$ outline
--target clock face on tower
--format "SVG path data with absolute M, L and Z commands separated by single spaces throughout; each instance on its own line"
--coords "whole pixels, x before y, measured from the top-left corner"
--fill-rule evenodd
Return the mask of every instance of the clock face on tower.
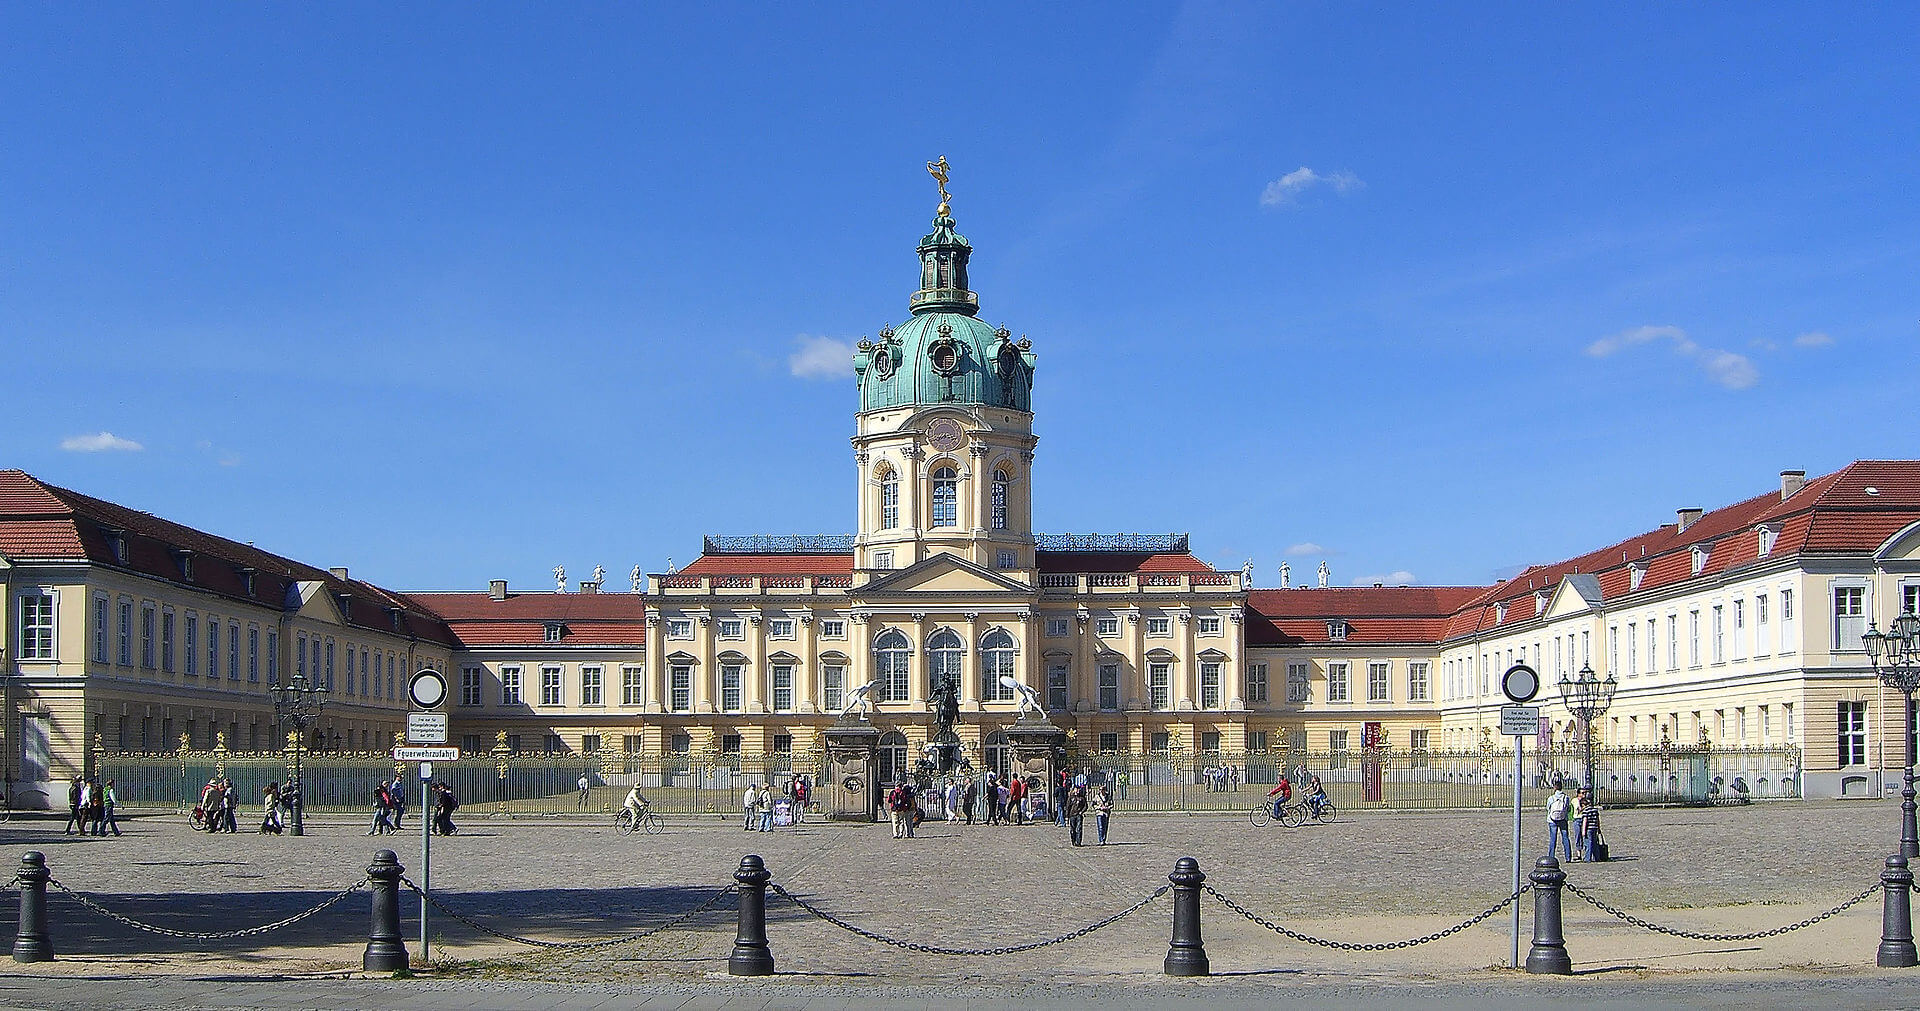
M 961 446 L 965 442 L 965 437 L 958 423 L 948 418 L 935 419 L 927 428 L 927 437 L 929 444 L 938 451 L 949 452 Z

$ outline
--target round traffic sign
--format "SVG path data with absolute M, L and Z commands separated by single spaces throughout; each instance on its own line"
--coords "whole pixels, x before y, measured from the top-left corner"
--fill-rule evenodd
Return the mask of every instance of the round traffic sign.
M 408 689 L 409 697 L 418 708 L 431 710 L 439 707 L 444 701 L 447 695 L 447 682 L 441 674 L 429 668 L 425 668 L 414 674 L 410 680 Z
M 1539 675 L 1531 666 L 1524 664 L 1515 664 L 1506 670 L 1502 677 L 1501 684 L 1503 693 L 1513 702 L 1517 704 L 1529 702 L 1537 695 L 1540 685 Z

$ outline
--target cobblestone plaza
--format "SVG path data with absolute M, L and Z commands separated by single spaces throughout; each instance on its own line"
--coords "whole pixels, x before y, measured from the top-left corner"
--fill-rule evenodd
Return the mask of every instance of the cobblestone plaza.
M 1162 815 L 1116 818 L 1111 846 L 1074 849 L 1054 826 L 970 827 L 927 822 L 916 839 L 895 842 L 883 826 L 808 825 L 748 835 L 729 819 L 676 819 L 663 836 L 616 836 L 601 818 L 466 819 L 460 836 L 435 840 L 432 881 L 437 898 L 489 927 L 551 941 L 589 941 L 635 932 L 698 905 L 725 886 L 743 853 L 763 854 L 776 882 L 853 923 L 906 941 L 969 948 L 1010 946 L 1064 934 L 1126 908 L 1158 887 L 1179 855 L 1196 856 L 1212 884 L 1250 909 L 1298 931 L 1337 940 L 1376 943 L 1416 937 L 1463 920 L 1509 895 L 1510 813 L 1362 814 L 1329 826 L 1252 829 L 1243 817 Z M 1618 861 L 1568 867 L 1570 879 L 1607 901 L 1659 923 L 1695 931 L 1746 932 L 1791 923 L 1842 902 L 1873 883 L 1894 837 L 1893 805 L 1815 802 L 1726 808 L 1617 811 L 1608 824 Z M 57 881 L 120 913 L 178 930 L 220 931 L 269 922 L 310 907 L 359 879 L 375 848 L 395 848 L 413 880 L 420 880 L 418 835 L 366 836 L 358 820 L 318 818 L 306 838 L 193 834 L 177 815 L 130 819 L 122 839 L 61 836 L 57 820 L 0 824 L 5 860 L 39 848 Z M 914 953 L 859 938 L 769 896 L 769 936 L 781 975 L 766 986 L 868 981 L 895 984 L 1161 987 L 1170 906 L 1164 897 L 1096 934 L 1033 951 L 979 958 Z M 40 974 L 267 975 L 357 970 L 368 918 L 363 894 L 267 936 L 219 943 L 141 934 L 83 910 L 56 889 L 49 902 L 58 963 L 18 968 Z M 1694 942 L 1645 933 L 1568 897 L 1566 932 L 1576 971 L 1597 979 L 1743 968 L 1870 974 L 1880 926 L 1878 897 L 1806 930 L 1747 944 Z M 593 949 L 538 950 L 493 939 L 441 916 L 432 920 L 434 970 L 464 979 L 650 984 L 724 977 L 734 920 L 727 901 L 718 911 L 650 938 Z M 1214 973 L 1236 980 L 1492 979 L 1510 954 L 1507 912 L 1427 946 L 1387 952 L 1338 952 L 1277 937 L 1207 899 L 1201 909 Z M 405 898 L 403 929 L 416 946 L 415 899 Z M 1526 850 L 1537 855 L 1543 834 L 1530 816 Z M 15 909 L 9 896 L 0 929 L 13 929 Z

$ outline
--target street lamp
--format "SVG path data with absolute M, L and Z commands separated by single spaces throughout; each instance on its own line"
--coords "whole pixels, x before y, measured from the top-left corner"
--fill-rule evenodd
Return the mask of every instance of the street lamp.
M 1920 832 L 1916 832 L 1915 767 L 1916 762 L 1914 729 L 1910 724 L 1914 711 L 1915 690 L 1920 688 L 1920 618 L 1910 609 L 1893 620 L 1888 631 L 1882 634 L 1872 623 L 1862 639 L 1874 670 L 1882 684 L 1901 692 L 1907 704 L 1907 744 L 1903 778 L 1901 854 L 1910 859 L 1920 855 Z
M 291 836 L 303 836 L 303 801 L 302 756 L 306 748 L 305 730 L 318 716 L 325 704 L 327 691 L 324 686 L 311 682 L 303 674 L 295 674 L 286 686 L 274 681 L 268 687 L 273 697 L 276 722 L 294 728 L 288 736 L 292 754 L 291 810 L 292 814 Z
M 1585 741 L 1585 771 L 1588 788 L 1592 791 L 1593 801 L 1597 804 L 1599 800 L 1598 781 L 1594 768 L 1593 723 L 1609 709 L 1618 686 L 1618 681 L 1611 673 L 1604 680 L 1598 679 L 1590 665 L 1584 665 L 1575 679 L 1563 674 L 1559 686 L 1563 705 L 1582 723 Z

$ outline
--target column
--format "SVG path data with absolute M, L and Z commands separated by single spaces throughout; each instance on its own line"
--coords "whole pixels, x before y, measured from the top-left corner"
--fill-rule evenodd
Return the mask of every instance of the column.
M 645 692 L 643 711 L 649 714 L 663 713 L 665 696 L 665 646 L 662 640 L 665 626 L 663 618 L 658 611 L 650 609 L 645 616 L 646 638 L 643 655 L 643 681 Z
M 908 701 L 917 711 L 924 710 L 928 693 L 926 683 L 929 675 L 930 661 L 926 645 L 933 623 L 925 613 L 914 613 L 912 617 L 912 624 L 909 634 L 912 638 L 912 651 L 909 658 Z
M 1182 601 L 1182 605 L 1172 617 L 1175 635 L 1175 645 L 1180 657 L 1179 668 L 1184 672 L 1178 677 L 1182 695 L 1176 699 L 1176 707 L 1197 710 L 1201 707 L 1201 695 L 1199 687 L 1199 673 L 1191 608 Z
M 715 712 L 714 684 L 717 674 L 715 662 L 717 628 L 710 613 L 703 613 L 696 620 L 695 656 L 696 662 L 693 674 L 693 712 L 710 713 Z
M 768 709 L 765 685 L 768 676 L 766 659 L 766 627 L 764 614 L 758 610 L 747 615 L 745 649 L 748 659 L 748 668 L 743 677 L 742 711 L 749 714 L 764 714 Z
M 795 652 L 801 658 L 794 676 L 795 712 L 804 714 L 818 712 L 817 696 L 818 690 L 817 669 L 819 661 L 819 652 L 816 622 L 818 618 L 813 599 L 809 599 L 807 611 L 799 616 L 796 631 L 797 638 Z M 802 748 L 797 738 L 795 744 L 796 749 Z
M 961 704 L 964 710 L 974 712 L 982 711 L 982 701 L 979 689 L 982 659 L 979 644 L 983 631 L 981 618 L 978 612 L 970 612 L 965 615 L 966 658 L 963 663 L 960 681 Z

